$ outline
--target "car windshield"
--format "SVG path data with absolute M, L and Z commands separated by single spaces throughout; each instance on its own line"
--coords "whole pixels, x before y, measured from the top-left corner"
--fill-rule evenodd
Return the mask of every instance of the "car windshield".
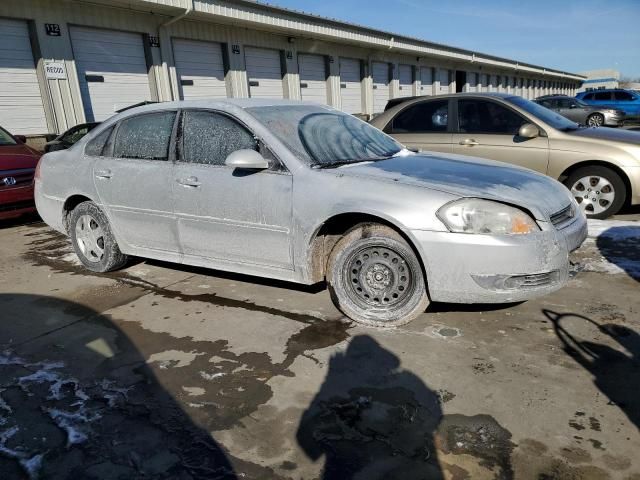
M 374 127 L 350 115 L 329 108 L 307 105 L 298 106 L 268 106 L 247 108 L 248 112 L 262 123 L 299 158 L 312 167 L 323 168 L 367 161 L 372 161 L 389 158 L 403 150 L 402 146 L 390 137 Z
M 4 130 L 5 129 L 0 128 L 0 146 L 5 145 L 14 145 L 17 143 L 16 142 L 10 134 Z
M 560 115 L 545 107 L 534 102 L 525 99 L 521 97 L 513 96 L 506 99 L 509 102 L 521 108 L 533 116 L 541 120 L 552 127 L 564 131 L 575 130 L 581 128 L 578 124 L 569 120 L 565 117 Z

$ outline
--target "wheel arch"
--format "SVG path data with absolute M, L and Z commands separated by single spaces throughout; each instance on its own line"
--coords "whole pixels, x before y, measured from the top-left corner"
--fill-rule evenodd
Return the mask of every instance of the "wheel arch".
M 89 201 L 93 202 L 94 200 L 83 194 L 73 194 L 66 199 L 63 205 L 62 218 L 62 224 L 65 232 L 69 233 L 69 221 L 71 217 L 71 213 L 79 204 L 84 202 Z
M 585 160 L 572 165 L 568 167 L 562 172 L 558 178 L 563 184 L 572 173 L 581 168 L 593 166 L 597 166 L 610 169 L 620 176 L 625 185 L 627 192 L 624 205 L 628 206 L 631 198 L 635 193 L 633 187 L 629 178 L 622 168 L 615 164 L 607 161 L 599 160 Z
M 365 223 L 377 223 L 391 228 L 405 240 L 414 252 L 420 264 L 427 289 L 429 295 L 428 267 L 417 241 L 410 231 L 398 222 L 383 214 L 359 211 L 351 211 L 333 214 L 315 227 L 307 245 L 307 267 L 309 276 L 312 282 L 316 283 L 325 280 L 327 271 L 327 265 L 330 253 L 337 242 L 342 236 L 358 224 Z

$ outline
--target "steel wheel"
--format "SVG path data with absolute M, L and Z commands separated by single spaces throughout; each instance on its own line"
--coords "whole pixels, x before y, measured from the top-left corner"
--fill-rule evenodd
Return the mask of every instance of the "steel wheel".
M 579 179 L 571 186 L 571 191 L 573 195 L 583 211 L 587 214 L 598 214 L 602 213 L 609 208 L 615 199 L 615 190 L 611 182 L 604 177 L 592 175 L 594 176 L 586 176 Z
M 402 304 L 411 296 L 414 285 L 413 272 L 402 255 L 390 248 L 382 246 L 373 246 L 369 245 L 353 253 L 345 263 L 343 272 L 345 285 L 349 285 L 347 292 L 352 301 L 364 307 L 394 307 Z
M 75 226 L 75 237 L 79 248 L 86 260 L 93 263 L 97 263 L 101 261 L 104 255 L 105 242 L 103 229 L 96 220 L 90 214 L 84 214 L 79 217 Z
M 604 116 L 601 114 L 595 113 L 597 114 L 593 114 L 588 117 L 587 122 L 588 126 L 595 127 L 599 127 L 603 125 L 604 123 Z

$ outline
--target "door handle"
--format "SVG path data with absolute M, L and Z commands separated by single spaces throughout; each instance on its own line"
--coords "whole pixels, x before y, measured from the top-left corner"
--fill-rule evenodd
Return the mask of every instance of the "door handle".
M 112 170 L 106 169 L 104 170 L 96 170 L 95 173 L 96 178 L 99 178 L 110 179 L 113 175 L 111 171 Z
M 176 179 L 177 183 L 178 183 L 183 186 L 188 187 L 198 187 L 202 184 L 198 181 L 198 178 L 194 176 L 190 176 L 190 177 L 180 179 Z
M 470 146 L 480 145 L 478 144 L 480 143 L 473 139 L 466 139 L 464 140 L 459 142 L 459 145 Z

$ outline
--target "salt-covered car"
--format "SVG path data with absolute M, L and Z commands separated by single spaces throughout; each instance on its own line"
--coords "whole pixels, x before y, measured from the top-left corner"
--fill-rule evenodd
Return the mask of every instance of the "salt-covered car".
M 69 149 L 44 155 L 36 176 L 36 200 L 39 213 L 52 228 L 69 235 L 79 258 L 89 271 L 104 272 L 125 266 L 128 254 L 307 284 L 326 281 L 336 305 L 350 318 L 369 325 L 390 326 L 406 323 L 425 310 L 430 301 L 461 302 L 516 302 L 552 292 L 567 283 L 569 267 L 568 253 L 581 245 L 586 235 L 586 220 L 569 191 L 559 182 L 530 170 L 503 163 L 449 154 L 411 152 L 389 136 L 369 124 L 326 106 L 286 100 L 239 99 L 163 103 L 131 109 L 107 120 Z

